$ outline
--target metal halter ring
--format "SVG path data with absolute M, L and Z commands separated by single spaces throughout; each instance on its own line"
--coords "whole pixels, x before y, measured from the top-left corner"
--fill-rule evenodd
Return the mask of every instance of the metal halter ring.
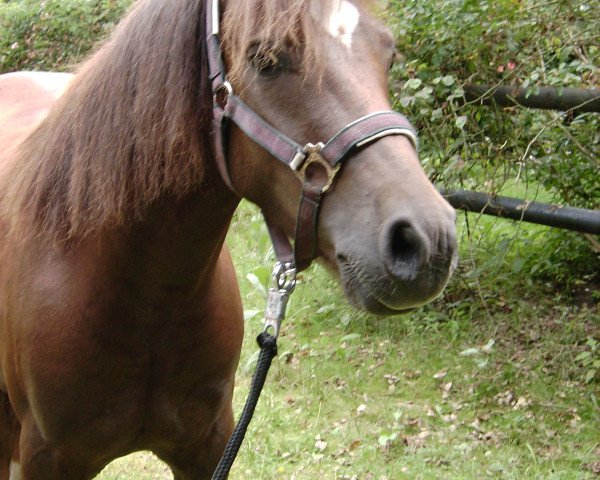
M 229 96 L 233 95 L 233 88 L 229 81 L 225 81 L 214 90 L 213 99 L 213 103 L 218 106 L 222 108 L 226 105 L 228 100 Z
M 333 166 L 323 157 L 321 153 L 324 147 L 324 143 L 320 142 L 315 145 L 310 143 L 309 143 L 303 148 L 303 152 L 306 158 L 301 162 L 298 162 L 292 167 L 294 170 L 297 176 L 303 184 L 307 181 L 307 171 L 313 164 L 317 164 L 325 170 L 326 176 L 326 181 L 320 193 L 325 193 L 331 186 L 342 164 L 340 164 Z

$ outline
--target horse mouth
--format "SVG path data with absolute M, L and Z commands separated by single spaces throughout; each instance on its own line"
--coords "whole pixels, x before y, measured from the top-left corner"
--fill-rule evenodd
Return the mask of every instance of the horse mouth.
M 424 280 L 428 276 L 421 271 L 414 281 L 400 282 L 394 280 L 385 274 L 375 275 L 368 273 L 360 263 L 351 261 L 347 255 L 337 255 L 337 264 L 340 282 L 350 303 L 359 309 L 378 315 L 387 316 L 404 314 L 412 311 L 436 298 L 443 289 L 449 276 L 449 272 L 445 272 L 445 281 L 440 282 L 437 278 L 430 282 Z M 429 293 L 416 298 L 410 294 L 416 291 Z M 429 283 L 428 288 L 423 288 L 422 283 Z

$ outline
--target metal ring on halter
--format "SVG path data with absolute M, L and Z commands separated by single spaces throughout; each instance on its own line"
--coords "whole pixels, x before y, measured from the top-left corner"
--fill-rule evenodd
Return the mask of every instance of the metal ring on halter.
M 309 143 L 303 148 L 302 153 L 306 156 L 302 161 L 298 161 L 292 168 L 303 186 L 307 180 L 307 171 L 312 164 L 317 164 L 324 169 L 326 176 L 326 181 L 321 190 L 321 193 L 325 193 L 331 186 L 334 180 L 336 175 L 341 167 L 341 164 L 333 166 L 323 157 L 321 153 L 324 147 L 324 143 L 320 142 L 316 144 Z
M 226 80 L 221 84 L 214 90 L 213 97 L 213 101 L 215 105 L 218 105 L 223 108 L 227 103 L 228 98 L 233 94 L 233 88 L 229 81 Z

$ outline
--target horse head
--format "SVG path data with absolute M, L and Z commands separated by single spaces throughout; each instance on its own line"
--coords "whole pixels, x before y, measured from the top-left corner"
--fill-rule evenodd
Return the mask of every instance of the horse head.
M 302 145 L 317 141 L 325 142 L 356 119 L 377 112 L 390 110 L 387 76 L 395 45 L 394 36 L 361 2 L 331 0 L 327 2 L 262 2 L 259 8 L 250 9 L 244 2 L 227 2 L 223 25 L 225 61 L 234 91 L 259 115 L 283 134 Z M 455 212 L 431 184 L 420 166 L 415 142 L 410 135 L 389 135 L 366 146 L 353 149 L 323 199 L 318 221 L 316 254 L 340 279 L 348 298 L 356 305 L 378 314 L 391 314 L 414 308 L 435 298 L 444 287 L 456 263 Z M 234 125 L 228 137 L 228 158 L 231 182 L 238 194 L 259 205 L 268 221 L 293 238 L 303 187 L 295 174 Z

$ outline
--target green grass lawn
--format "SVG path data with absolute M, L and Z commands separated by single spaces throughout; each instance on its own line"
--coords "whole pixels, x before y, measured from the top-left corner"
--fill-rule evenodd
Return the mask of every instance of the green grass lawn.
M 597 479 L 600 472 L 600 394 L 597 374 L 586 382 L 592 368 L 587 359 L 600 359 L 600 319 L 594 286 L 575 281 L 571 293 L 523 276 L 517 266 L 527 262 L 526 255 L 540 256 L 548 229 L 471 215 L 460 221 L 462 261 L 445 297 L 407 316 L 380 319 L 349 308 L 337 285 L 319 265 L 302 274 L 279 344 L 280 356 L 275 361 L 248 436 L 232 472 L 232 479 L 464 479 L 496 478 L 509 479 Z M 246 277 L 250 274 L 262 279 L 271 265 L 269 243 L 258 211 L 246 203 L 238 211 L 228 242 L 235 260 L 247 314 L 246 336 L 238 374 L 235 408 L 239 412 L 244 401 L 256 358 L 254 338 L 262 326 L 263 295 Z M 165 466 L 148 454 L 140 453 L 112 463 L 97 479 L 172 479 Z

